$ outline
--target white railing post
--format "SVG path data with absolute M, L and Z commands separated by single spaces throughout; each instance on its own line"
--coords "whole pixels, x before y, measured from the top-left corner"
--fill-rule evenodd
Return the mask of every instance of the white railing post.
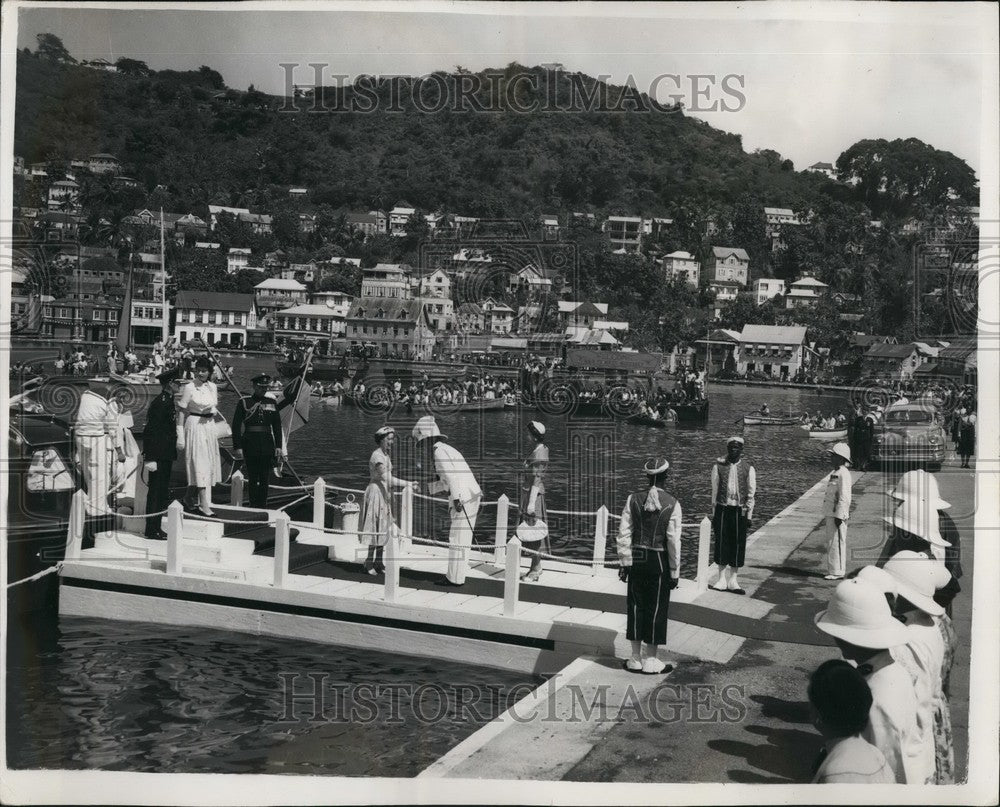
M 289 559 L 289 525 L 290 519 L 287 513 L 279 511 L 275 520 L 275 539 L 274 572 L 273 584 L 275 588 L 284 588 L 287 582 Z
M 414 490 L 412 485 L 407 484 L 402 488 L 401 495 L 399 524 L 401 535 L 405 538 L 412 538 L 413 530 Z
M 68 560 L 79 560 L 82 550 L 82 545 L 86 512 L 86 493 L 82 490 L 78 490 L 72 495 L 67 537 L 67 543 L 64 557 Z
M 521 540 L 515 535 L 506 546 L 506 561 L 504 591 L 504 601 L 503 612 L 504 616 L 514 616 L 517 607 L 519 596 L 521 549 Z
M 231 475 L 230 501 L 230 505 L 235 506 L 242 506 L 243 503 L 245 478 L 241 471 L 237 470 Z
M 697 562 L 697 575 L 696 579 L 698 592 L 707 591 L 708 583 L 709 557 L 709 550 L 711 539 L 712 522 L 706 515 L 701 521 L 699 525 L 699 536 Z
M 593 555 L 592 574 L 604 568 L 606 550 L 608 533 L 609 513 L 607 506 L 603 505 L 596 511 L 595 537 L 594 542 Z
M 183 505 L 175 499 L 167 508 L 167 558 L 166 573 L 171 574 L 180 574 L 182 567 L 183 515 Z
M 314 527 L 323 528 L 325 525 L 326 503 L 325 499 L 326 491 L 325 481 L 320 476 L 313 484 L 313 504 L 312 523 Z
M 399 536 L 395 530 L 390 530 L 390 534 L 386 543 L 384 552 L 385 568 L 385 579 L 384 602 L 396 602 L 399 585 Z
M 509 499 L 506 494 L 502 494 L 497 501 L 497 507 L 495 537 L 495 545 L 494 564 L 498 567 L 503 566 L 505 562 L 505 550 L 507 542 L 507 537 L 509 513 Z

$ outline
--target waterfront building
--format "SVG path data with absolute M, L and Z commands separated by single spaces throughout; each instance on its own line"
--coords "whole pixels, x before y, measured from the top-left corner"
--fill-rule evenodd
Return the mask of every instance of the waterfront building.
M 913 342 L 900 344 L 877 343 L 870 346 L 862 358 L 862 368 L 864 375 L 871 376 L 881 379 L 896 381 L 907 380 L 913 377 L 915 371 L 922 361 L 919 349 Z
M 975 337 L 955 339 L 939 350 L 936 359 L 936 374 L 943 377 L 949 378 L 960 384 L 977 385 L 978 381 L 977 360 L 977 346 Z
M 695 358 L 699 363 L 703 363 L 708 374 L 715 375 L 726 369 L 727 362 L 731 362 L 735 367 L 736 359 L 736 354 L 740 344 L 740 333 L 734 330 L 721 328 L 712 329 L 704 338 L 696 340 Z
M 182 342 L 201 336 L 208 342 L 238 347 L 245 345 L 247 330 L 257 328 L 257 312 L 253 294 L 180 290 L 175 301 L 176 313 L 174 334 Z
M 698 288 L 701 269 L 701 265 L 691 253 L 679 249 L 661 258 L 661 263 L 667 280 L 675 279 L 694 289 Z
M 762 373 L 773 378 L 787 380 L 795 376 L 799 370 L 806 370 L 816 363 L 819 354 L 806 342 L 806 328 L 802 326 L 748 325 L 742 328 L 736 353 L 737 372 L 741 374 Z
M 130 344 L 142 346 L 150 346 L 163 337 L 164 302 L 157 298 L 132 298 Z M 169 318 L 169 303 L 167 303 L 167 313 Z
M 608 304 L 602 303 L 567 301 L 558 301 L 557 308 L 561 328 L 567 328 L 571 326 L 576 327 L 591 328 L 595 321 L 606 318 L 608 313 Z
M 297 281 L 277 278 L 268 278 L 255 286 L 254 294 L 259 318 L 262 319 L 270 313 L 294 306 L 307 303 L 308 293 L 306 286 Z
M 705 285 L 722 282 L 733 282 L 742 287 L 746 287 L 749 279 L 749 257 L 746 251 L 741 248 L 720 246 L 715 246 L 702 269 L 702 279 Z
M 752 291 L 755 302 L 758 306 L 774 298 L 785 294 L 785 280 L 776 278 L 759 278 L 754 280 L 751 286 Z
M 804 307 L 812 307 L 827 292 L 828 285 L 812 277 L 806 276 L 790 285 L 785 296 L 785 309 L 792 309 Z
M 395 356 L 421 360 L 430 359 L 435 343 L 434 329 L 421 300 L 387 296 L 364 296 L 352 302 L 346 321 L 346 337 L 351 347 L 373 347 L 377 355 L 383 357 Z
M 94 300 L 68 299 L 51 299 L 42 306 L 42 318 L 40 335 L 60 340 L 67 340 L 77 338 L 93 342 L 106 342 L 117 337 L 118 324 L 121 305 L 119 300 L 100 299 Z
M 299 341 L 318 341 L 319 345 L 328 347 L 332 342 L 343 338 L 346 331 L 346 318 L 343 310 L 325 305 L 312 303 L 297 305 L 275 312 L 271 317 L 274 327 L 274 338 L 276 343 L 280 344 Z

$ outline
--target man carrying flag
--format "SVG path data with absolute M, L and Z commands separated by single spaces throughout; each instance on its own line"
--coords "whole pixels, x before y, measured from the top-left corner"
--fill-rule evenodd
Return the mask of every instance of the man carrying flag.
M 282 390 L 282 398 L 278 405 L 281 421 L 282 443 L 285 448 L 281 456 L 287 461 L 287 448 L 291 434 L 308 422 L 311 398 L 311 385 L 306 382 L 306 377 L 310 370 L 310 364 L 313 348 L 309 347 L 303 361 L 302 371 Z

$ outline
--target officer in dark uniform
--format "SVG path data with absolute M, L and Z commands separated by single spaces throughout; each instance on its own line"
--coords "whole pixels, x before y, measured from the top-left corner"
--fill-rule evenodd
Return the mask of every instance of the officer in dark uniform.
M 241 398 L 237 405 L 232 422 L 232 438 L 235 459 L 244 461 L 248 480 L 249 503 L 251 507 L 265 508 L 268 497 L 269 477 L 281 452 L 282 444 L 281 424 L 278 404 L 266 394 L 272 376 L 262 374 L 252 379 L 254 389 L 253 396 Z
M 156 513 L 165 509 L 169 502 L 169 487 L 173 461 L 177 458 L 176 443 L 176 416 L 175 393 L 181 373 L 178 367 L 165 371 L 157 376 L 161 386 L 161 393 L 149 404 L 143 434 L 143 458 L 147 479 L 146 513 Z M 152 516 L 146 519 L 145 534 L 147 538 L 162 540 L 167 536 L 161 527 L 161 516 Z

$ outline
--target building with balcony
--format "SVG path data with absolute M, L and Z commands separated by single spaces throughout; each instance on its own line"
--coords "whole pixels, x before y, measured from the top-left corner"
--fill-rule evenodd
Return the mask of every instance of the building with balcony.
M 415 213 L 415 208 L 397 205 L 389 212 L 388 221 L 388 230 L 390 235 L 395 236 L 405 236 L 409 220 Z
M 752 282 L 751 288 L 755 303 L 759 306 L 774 298 L 785 294 L 785 280 L 776 278 L 758 278 Z
M 295 280 L 288 280 L 277 278 L 268 278 L 255 286 L 254 296 L 259 319 L 262 319 L 270 313 L 298 305 L 306 304 L 308 300 L 308 292 L 306 286 Z
M 322 304 L 304 304 L 293 306 L 274 313 L 272 317 L 275 343 L 280 345 L 300 341 L 317 341 L 322 345 L 334 339 L 342 339 L 346 330 L 346 319 L 343 312 Z
M 236 274 L 241 270 L 249 267 L 251 252 L 249 248 L 233 247 L 229 249 L 227 257 L 227 274 Z
M 642 218 L 629 216 L 609 216 L 604 223 L 604 231 L 608 237 L 613 250 L 622 250 L 628 252 L 638 252 L 641 246 L 644 222 Z
M 80 187 L 75 181 L 64 179 L 53 183 L 48 187 L 47 204 L 50 210 L 72 211 L 78 209 Z
M 346 337 L 351 347 L 372 347 L 379 357 L 401 357 L 422 360 L 431 358 L 435 342 L 434 330 L 425 310 L 425 304 L 420 300 L 389 297 L 363 296 L 352 303 L 346 322 Z
M 344 292 L 338 291 L 327 291 L 323 292 L 313 292 L 309 297 L 309 303 L 316 305 L 323 305 L 346 319 L 352 303 L 356 298 L 354 295 Z
M 827 291 L 828 285 L 812 277 L 806 276 L 792 283 L 789 287 L 785 296 L 785 309 L 791 309 L 814 306 Z
M 407 300 L 413 298 L 410 277 L 413 269 L 407 264 L 388 264 L 380 263 L 374 267 L 362 269 L 362 275 L 361 298 L 374 297 Z
M 121 162 L 113 155 L 105 153 L 99 153 L 90 156 L 88 159 L 88 167 L 91 172 L 97 174 L 118 174 L 121 170 Z
M 786 380 L 792 378 L 801 370 L 808 370 L 818 359 L 818 354 L 806 342 L 806 328 L 801 326 L 745 325 L 740 333 L 738 347 L 736 352 L 737 372 L 741 374 L 762 373 L 773 378 Z
M 510 334 L 513 328 L 514 310 L 502 302 L 497 301 L 491 298 L 487 298 L 479 304 L 482 318 L 482 331 L 494 334 Z
M 746 251 L 741 248 L 729 247 L 713 247 L 712 252 L 702 270 L 702 279 L 705 285 L 723 282 L 733 282 L 742 287 L 747 287 L 749 276 L 749 257 Z

